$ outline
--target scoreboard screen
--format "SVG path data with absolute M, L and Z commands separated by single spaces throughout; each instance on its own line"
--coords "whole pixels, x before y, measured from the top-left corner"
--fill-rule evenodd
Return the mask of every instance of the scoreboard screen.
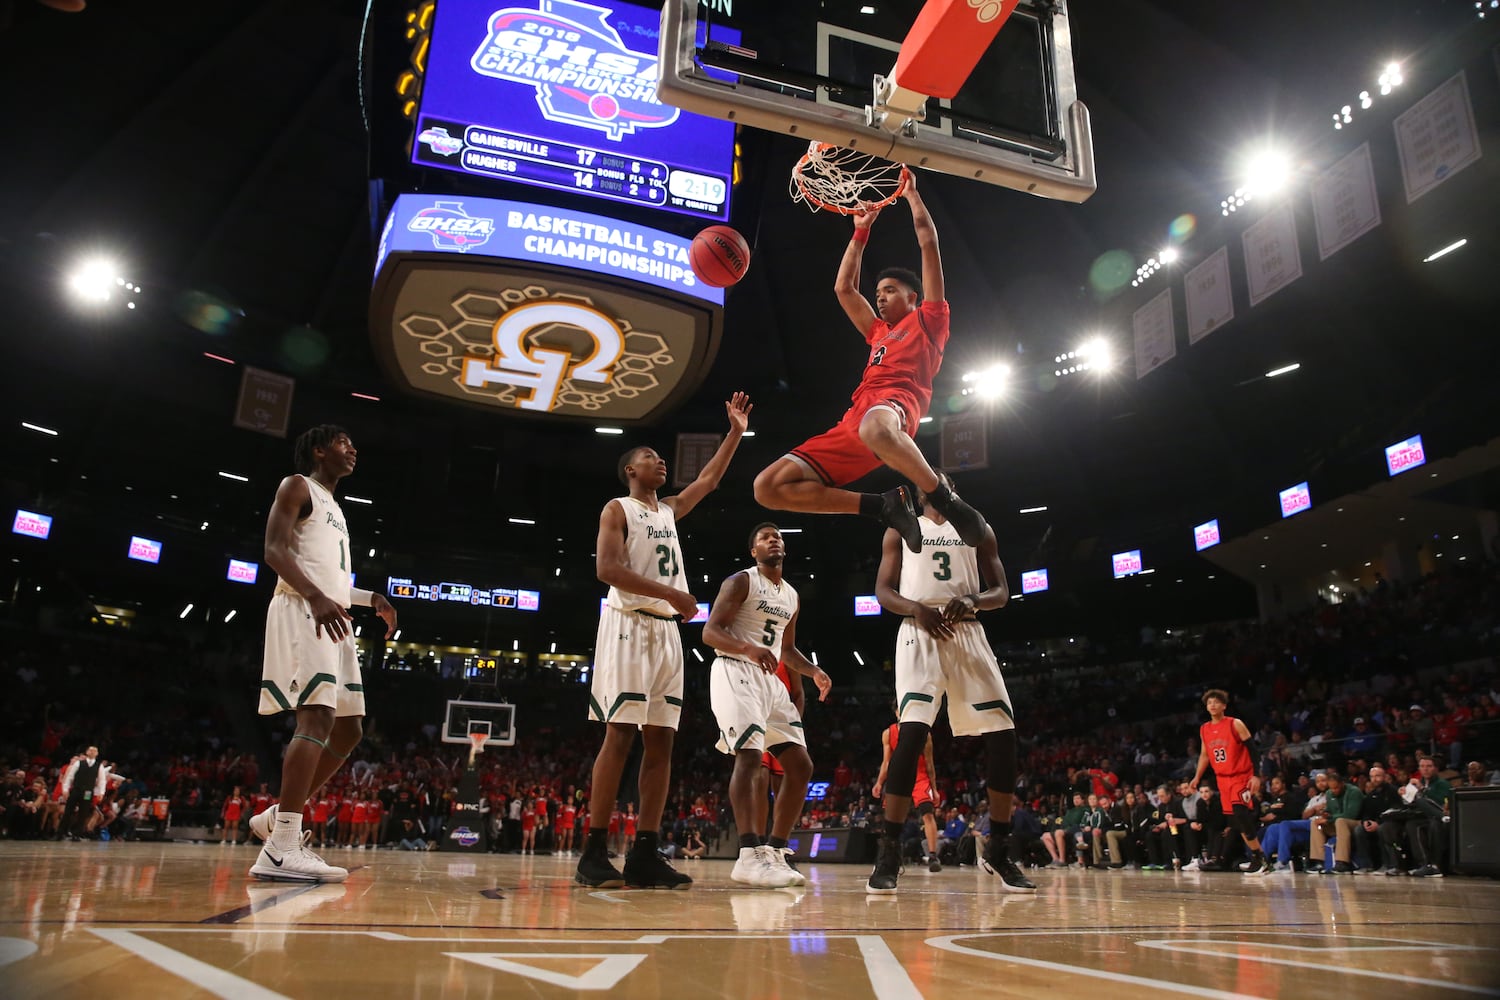
M 659 11 L 613 0 L 591 3 L 567 0 L 445 0 L 437 5 L 411 153 L 414 164 L 720 220 L 727 219 L 733 164 L 733 123 L 690 113 L 662 103 L 657 96 Z M 715 41 L 739 42 L 739 32 L 716 25 Z
M 482 588 L 467 583 L 449 582 L 418 582 L 409 578 L 389 577 L 386 591 L 388 598 L 462 604 L 478 607 L 492 607 L 534 612 L 539 611 L 540 594 L 536 591 L 507 588 Z

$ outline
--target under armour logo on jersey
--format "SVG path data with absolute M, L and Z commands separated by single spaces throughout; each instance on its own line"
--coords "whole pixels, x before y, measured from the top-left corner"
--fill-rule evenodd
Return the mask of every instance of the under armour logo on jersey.
M 296 693 L 298 689 L 298 685 L 296 680 L 294 679 L 291 684 L 289 688 L 289 693 Z
M 732 739 L 736 736 L 736 732 L 734 728 L 731 728 L 726 734 L 728 738 Z
M 618 641 L 628 641 L 630 637 L 629 634 L 618 634 Z

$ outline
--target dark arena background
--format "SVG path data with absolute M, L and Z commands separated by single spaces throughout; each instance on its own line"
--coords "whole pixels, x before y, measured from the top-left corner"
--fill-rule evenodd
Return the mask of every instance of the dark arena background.
M 994 528 L 1011 600 L 980 618 L 1013 702 L 1020 748 L 1011 852 L 1038 891 L 1008 894 L 982 861 L 990 832 L 982 744 L 934 725 L 937 850 L 914 817 L 900 835 L 905 868 L 894 896 L 865 893 L 884 818 L 874 790 L 895 691 L 896 619 L 875 600 L 882 528 L 867 518 L 766 511 L 751 490 L 755 474 L 843 415 L 867 351 L 833 293 L 851 222 L 792 201 L 787 178 L 809 138 L 659 101 L 661 0 L 252 0 L 242 3 L 0 0 L 0 58 L 10 120 L 0 166 L 0 659 L 0 992 L 9 997 L 656 996 L 937 998 L 972 991 L 1011 996 L 1451 996 L 1500 994 L 1500 336 L 1500 1 L 1344 0 L 1296 5 L 1157 0 L 1021 4 L 964 90 L 914 129 L 977 165 L 1021 162 L 1081 175 L 1040 191 L 924 168 L 917 182 L 940 238 L 953 331 L 916 444 Z M 659 841 L 691 891 L 592 890 L 573 881 L 602 725 L 587 720 L 601 600 L 596 540 L 622 451 L 650 445 L 668 462 L 667 496 L 693 481 L 726 434 L 725 401 L 739 391 L 755 404 L 729 471 L 682 529 L 686 577 L 701 613 L 681 626 L 686 692 Z M 328 422 L 348 429 L 359 466 L 339 487 L 353 586 L 388 596 L 400 628 L 352 610 L 367 707 L 362 741 L 306 811 L 314 847 L 347 881 L 301 884 L 253 879 L 248 818 L 276 800 L 293 716 L 258 716 L 266 613 L 277 578 L 265 555 L 267 514 L 303 429 Z M 801 609 L 796 643 L 834 682 L 826 702 L 808 685 L 804 726 L 815 771 L 791 846 L 806 885 L 755 889 L 730 878 L 740 844 L 712 710 L 703 619 L 724 578 L 751 563 L 745 537 L 763 519 L 779 523 Z M 670 0 L 707 24 L 700 77 L 802 104 L 820 122 L 864 106 L 923 4 L 902 0 Z M 1253 734 L 1253 817 L 1276 867 L 1254 876 L 1212 793 L 1193 786 L 1209 688 Z M 698 281 L 687 261 L 693 234 L 715 223 L 737 228 L 752 250 L 748 275 L 726 290 Z M 894 203 L 872 228 L 862 277 L 920 260 L 906 203 Z M 616 854 L 636 831 L 638 748 L 620 786 Z M 1330 774 L 1372 806 L 1322 831 Z M 880 493 L 899 481 L 883 469 L 855 487 Z

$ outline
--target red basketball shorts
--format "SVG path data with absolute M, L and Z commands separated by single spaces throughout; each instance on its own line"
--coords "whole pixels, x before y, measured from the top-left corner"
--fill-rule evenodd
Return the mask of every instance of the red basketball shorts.
M 794 448 L 788 453 L 806 464 L 826 486 L 844 486 L 882 467 L 883 463 L 872 453 L 859 436 L 859 427 L 866 413 L 873 407 L 884 406 L 897 410 L 906 433 L 914 438 L 921 415 L 915 394 L 899 389 L 877 389 L 856 394 L 852 405 L 834 427 Z
M 1231 815 L 1236 806 L 1251 806 L 1249 794 L 1251 775 L 1245 775 L 1218 776 L 1217 781 L 1220 792 L 1222 810 L 1225 815 Z
M 764 751 L 762 759 L 762 766 L 766 768 L 772 776 L 780 776 L 784 775 L 783 769 L 776 757 L 768 751 Z

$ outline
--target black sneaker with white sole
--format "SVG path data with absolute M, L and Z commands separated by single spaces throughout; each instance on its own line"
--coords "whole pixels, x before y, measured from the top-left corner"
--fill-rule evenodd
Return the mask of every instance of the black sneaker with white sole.
M 962 500 L 956 492 L 949 491 L 946 495 L 936 494 L 928 497 L 933 507 L 952 524 L 965 545 L 977 548 L 983 543 L 988 525 L 983 516 L 975 509 Z
M 899 846 L 893 839 L 882 840 L 874 868 L 868 880 L 866 890 L 868 894 L 879 895 L 892 895 L 896 893 L 899 876 L 901 872 L 901 860 Z
M 987 873 L 998 876 L 1005 891 L 1019 893 L 1028 893 L 1035 892 L 1037 887 L 1006 854 L 998 852 L 988 852 L 981 860 L 981 868 Z

